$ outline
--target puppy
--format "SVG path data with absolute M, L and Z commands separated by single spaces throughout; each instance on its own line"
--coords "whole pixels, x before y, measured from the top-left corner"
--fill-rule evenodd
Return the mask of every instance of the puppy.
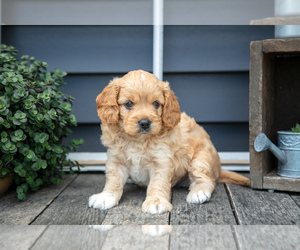
M 170 201 L 171 187 L 188 175 L 190 184 L 187 202 L 200 204 L 209 200 L 217 182 L 225 182 L 248 186 L 249 179 L 233 172 L 221 170 L 219 156 L 208 135 L 203 128 L 196 123 L 194 119 L 181 112 L 178 102 L 168 83 L 161 81 L 153 74 L 140 70 L 130 72 L 123 77 L 112 80 L 106 88 L 98 96 L 96 100 L 98 115 L 102 121 L 101 127 L 103 134 L 101 138 L 103 145 L 107 147 L 106 180 L 105 187 L 101 193 L 92 195 L 89 199 L 89 207 L 108 209 L 118 204 L 121 197 L 126 180 L 130 177 L 134 183 L 147 187 L 147 196 L 142 205 L 142 211 L 156 215 L 173 210 Z

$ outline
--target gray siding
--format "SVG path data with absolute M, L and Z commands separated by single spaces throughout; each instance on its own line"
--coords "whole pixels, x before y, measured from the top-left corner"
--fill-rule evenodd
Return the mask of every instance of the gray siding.
M 165 26 L 164 56 L 164 80 L 169 81 L 171 86 L 178 98 L 181 106 L 181 110 L 194 117 L 196 121 L 207 129 L 217 149 L 221 151 L 248 151 L 248 128 L 249 50 L 250 40 L 260 40 L 274 37 L 274 26 L 238 26 Z M 57 67 L 69 73 L 65 80 L 68 84 L 64 88 L 65 92 L 75 97 L 74 109 L 79 125 L 74 131 L 73 137 L 86 139 L 86 144 L 81 147 L 80 151 L 105 151 L 98 140 L 101 133 L 99 126 L 100 121 L 96 112 L 95 98 L 113 77 L 120 76 L 131 70 L 136 69 L 152 70 L 152 26 L 2 26 L 2 42 L 16 46 L 20 50 L 20 54 L 28 54 L 48 63 L 50 69 Z
M 202 26 L 166 26 L 164 38 L 164 71 L 169 72 L 186 72 L 229 71 L 248 71 L 249 69 L 250 41 L 274 37 L 274 26 L 262 26 L 228 25 L 219 26 L 209 25 Z
M 21 54 L 28 54 L 33 55 L 40 60 L 47 61 L 50 70 L 56 67 L 69 73 L 124 73 L 134 69 L 152 70 L 152 26 L 3 26 L 3 42 L 12 44 L 18 48 Z M 245 26 L 241 25 L 231 26 L 208 26 L 165 26 L 164 43 L 164 72 L 171 72 L 243 71 L 249 71 L 249 51 L 250 41 L 274 37 L 274 26 Z
M 173 73 L 164 75 L 164 79 L 169 82 L 172 89 L 178 98 L 182 110 L 193 117 L 199 122 L 248 122 L 248 105 L 249 101 L 248 94 L 249 89 L 248 82 L 248 72 L 243 72 L 229 73 L 224 73 Z M 75 100 L 73 108 L 79 123 L 96 123 L 100 121 L 97 116 L 95 100 L 97 96 L 109 82 L 113 77 L 120 77 L 124 74 L 73 74 L 66 77 L 65 80 L 68 84 L 64 88 L 65 92 L 75 97 Z
M 218 151 L 248 151 L 249 140 L 248 129 L 248 123 L 200 123 L 200 125 L 204 127 L 209 134 L 213 143 Z M 100 143 L 100 138 L 101 134 L 100 123 L 96 124 L 80 124 L 77 128 L 73 129 L 73 135 L 68 139 L 72 139 L 85 138 L 86 143 L 79 147 L 77 151 L 86 152 L 102 152 L 106 151 L 105 147 Z
M 3 42 L 12 44 L 18 48 L 21 54 L 28 54 L 33 55 L 40 60 L 45 61 L 49 64 L 49 69 L 51 70 L 56 67 L 69 73 L 115 73 L 126 72 L 138 68 L 142 68 L 146 70 L 151 70 L 152 60 L 152 26 L 3 26 Z
M 86 0 L 82 1 L 78 0 L 44 0 L 40 1 L 34 0 L 2 0 L 3 10 L 3 17 L 2 22 L 11 25 L 137 25 L 152 25 L 153 19 L 153 0 Z M 274 0 L 200 0 L 202 1 L 188 0 L 177 1 L 171 0 L 164 0 L 164 21 L 166 25 L 248 25 L 252 19 L 260 19 L 274 16 Z

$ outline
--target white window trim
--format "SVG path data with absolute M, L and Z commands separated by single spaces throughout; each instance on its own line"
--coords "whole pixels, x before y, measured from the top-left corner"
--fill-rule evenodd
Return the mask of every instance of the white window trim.
M 222 169 L 226 170 L 235 171 L 246 171 L 246 172 L 250 170 L 249 163 L 250 156 L 249 152 L 218 152 L 222 163 Z M 88 164 L 82 168 L 80 168 L 80 172 L 105 172 L 105 163 L 107 159 L 107 155 L 103 152 L 99 153 L 77 152 L 79 153 L 69 153 L 68 158 L 73 161 L 84 162 L 95 162 L 96 164 L 92 166 Z M 69 167 L 64 167 L 63 170 L 65 171 L 69 171 Z M 79 171 L 77 167 L 71 168 L 75 171 Z

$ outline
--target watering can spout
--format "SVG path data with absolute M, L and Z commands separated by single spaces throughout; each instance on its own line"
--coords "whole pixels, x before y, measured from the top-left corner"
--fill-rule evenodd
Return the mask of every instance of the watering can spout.
M 271 151 L 282 164 L 285 164 L 287 160 L 286 157 L 285 153 L 272 143 L 264 133 L 260 133 L 256 138 L 254 143 L 254 147 L 257 152 L 261 152 L 268 149 Z

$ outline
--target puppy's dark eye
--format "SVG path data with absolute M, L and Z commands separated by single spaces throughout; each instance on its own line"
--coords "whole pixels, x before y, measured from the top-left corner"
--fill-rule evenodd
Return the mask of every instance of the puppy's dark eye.
M 159 108 L 160 104 L 156 101 L 154 102 L 153 103 L 154 106 L 157 110 Z
M 132 101 L 129 101 L 123 105 L 128 109 L 131 109 L 133 107 L 134 103 Z

